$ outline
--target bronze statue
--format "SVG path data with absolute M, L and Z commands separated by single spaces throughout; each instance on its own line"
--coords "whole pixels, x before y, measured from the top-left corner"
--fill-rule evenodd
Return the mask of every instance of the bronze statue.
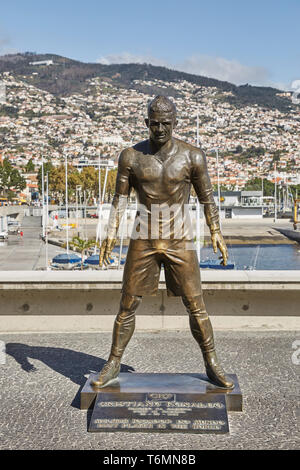
M 227 248 L 220 230 L 218 210 L 214 201 L 212 188 L 207 170 L 205 153 L 200 149 L 171 136 L 177 123 L 175 104 L 166 97 L 158 96 L 150 102 L 148 109 L 148 117 L 145 121 L 149 131 L 149 139 L 122 151 L 119 158 L 116 190 L 112 205 L 107 235 L 101 246 L 99 260 L 100 266 L 108 264 L 110 255 L 116 241 L 116 235 L 127 201 L 131 188 L 135 190 L 140 206 L 144 208 L 144 216 L 140 221 L 140 226 L 147 226 L 144 236 L 131 238 L 124 270 L 120 309 L 114 324 L 111 352 L 108 360 L 93 385 L 97 387 L 105 387 L 119 376 L 121 358 L 135 328 L 135 313 L 143 295 L 155 295 L 158 285 L 161 266 L 164 265 L 166 283 L 168 295 L 180 296 L 189 314 L 191 333 L 201 348 L 208 378 L 216 385 L 229 389 L 233 388 L 233 383 L 228 379 L 219 363 L 215 350 L 212 326 L 204 305 L 201 285 L 199 263 L 189 226 L 188 215 L 178 218 L 188 203 L 192 185 L 200 202 L 204 207 L 205 220 L 210 230 L 213 248 L 216 253 L 219 247 L 225 266 L 228 258 Z M 159 210 L 172 207 L 167 222 L 170 228 L 168 236 L 164 237 L 165 221 L 160 213 L 158 229 L 153 237 L 153 224 L 149 222 L 157 206 Z M 138 210 L 137 217 L 141 215 Z

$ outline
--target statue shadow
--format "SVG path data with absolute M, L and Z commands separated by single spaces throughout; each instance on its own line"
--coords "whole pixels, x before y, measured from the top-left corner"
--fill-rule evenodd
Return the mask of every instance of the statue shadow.
M 53 347 L 31 346 L 20 343 L 6 343 L 6 353 L 14 358 L 17 363 L 21 366 L 21 369 L 28 373 L 35 373 L 38 369 L 29 360 L 34 359 L 41 361 L 50 368 L 69 379 L 80 387 L 71 405 L 72 407 L 80 408 L 80 393 L 90 373 L 100 371 L 106 362 L 104 359 L 88 354 L 65 348 Z M 121 363 L 121 372 L 134 372 L 133 368 Z

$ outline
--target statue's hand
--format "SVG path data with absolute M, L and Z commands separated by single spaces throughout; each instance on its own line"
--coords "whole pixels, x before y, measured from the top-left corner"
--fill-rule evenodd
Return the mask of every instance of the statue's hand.
M 213 233 L 211 235 L 212 244 L 214 252 L 217 253 L 217 251 L 218 247 L 221 252 L 223 260 L 221 264 L 225 266 L 227 265 L 228 257 L 228 252 L 226 244 L 220 231 Z
M 106 266 L 111 263 L 110 262 L 110 255 L 115 245 L 117 239 L 113 239 L 107 238 L 102 242 L 100 249 L 99 262 L 99 266 L 102 267 L 104 262 L 105 267 Z

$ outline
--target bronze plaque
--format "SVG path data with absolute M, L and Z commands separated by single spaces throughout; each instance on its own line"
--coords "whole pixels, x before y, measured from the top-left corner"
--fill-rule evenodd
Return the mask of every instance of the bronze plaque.
M 128 432 L 179 432 L 202 433 L 227 433 L 229 430 L 225 396 L 221 394 L 213 394 L 209 395 L 176 393 L 143 393 L 117 394 L 101 392 L 97 396 L 89 427 L 89 432 L 113 432 L 117 431 Z

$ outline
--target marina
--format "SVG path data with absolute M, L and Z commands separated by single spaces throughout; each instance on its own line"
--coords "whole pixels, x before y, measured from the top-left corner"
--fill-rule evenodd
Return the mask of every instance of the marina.
M 279 232 L 290 225 L 288 221 L 279 219 L 275 225 L 272 219 L 263 219 L 259 222 L 249 219 L 244 221 L 232 220 L 223 220 L 222 225 L 222 232 L 227 243 L 229 258 L 228 262 L 234 265 L 234 269 L 239 270 L 300 270 L 300 244 L 289 239 Z M 0 241 L 0 270 L 5 271 L 11 271 L 50 270 L 53 258 L 67 253 L 64 247 L 65 239 L 65 230 L 58 232 L 53 232 L 48 235 L 47 243 L 42 238 L 41 216 L 24 216 L 19 226 L 23 234 L 17 233 L 10 233 L 7 239 Z M 209 244 L 209 233 L 205 227 L 201 240 L 200 254 L 201 268 L 206 269 L 204 264 L 210 261 L 214 263 L 220 263 L 219 254 L 215 254 Z M 119 242 L 115 247 L 112 258 L 113 262 L 111 267 L 115 269 L 122 269 L 124 264 L 129 240 L 124 240 L 121 251 Z M 95 238 L 97 226 L 97 219 L 90 218 L 84 219 L 79 219 L 79 225 L 84 235 Z M 89 262 L 84 264 L 84 269 L 98 269 L 97 262 L 99 250 L 92 247 L 84 256 L 84 261 L 89 257 Z M 68 253 L 77 258 L 77 263 L 64 264 L 53 269 L 81 269 L 81 254 L 70 249 Z M 70 241 L 76 232 L 76 228 L 71 228 L 69 232 Z M 121 260 L 119 263 L 120 251 L 122 252 Z

